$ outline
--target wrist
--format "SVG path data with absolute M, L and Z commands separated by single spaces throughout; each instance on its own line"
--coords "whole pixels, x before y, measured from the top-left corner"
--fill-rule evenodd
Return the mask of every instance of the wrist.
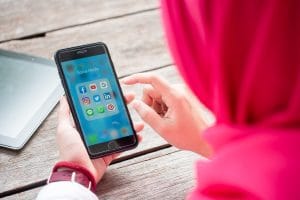
M 78 183 L 82 185 L 92 191 L 95 192 L 96 187 L 96 183 L 95 178 L 91 172 L 86 168 L 78 164 L 73 162 L 62 161 L 55 164 L 47 182 L 48 183 L 60 181 L 69 181 Z

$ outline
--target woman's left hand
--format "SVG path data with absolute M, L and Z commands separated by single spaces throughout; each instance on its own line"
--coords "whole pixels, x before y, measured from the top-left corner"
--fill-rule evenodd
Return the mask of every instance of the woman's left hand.
M 119 155 L 115 154 L 96 159 L 91 160 L 88 154 L 81 138 L 79 134 L 74 125 L 74 122 L 70 113 L 69 106 L 65 97 L 60 100 L 60 108 L 58 112 L 58 120 L 57 133 L 57 137 L 56 137 L 59 149 L 60 159 L 62 161 L 66 161 L 73 162 L 79 165 L 88 169 L 93 175 L 97 183 L 98 183 L 104 174 L 106 169 L 113 159 Z M 143 129 L 144 125 L 143 123 L 139 123 L 134 125 L 135 132 L 139 132 Z M 127 103 L 131 102 L 134 98 L 135 95 L 129 94 L 124 96 Z M 141 138 L 139 135 L 139 141 Z

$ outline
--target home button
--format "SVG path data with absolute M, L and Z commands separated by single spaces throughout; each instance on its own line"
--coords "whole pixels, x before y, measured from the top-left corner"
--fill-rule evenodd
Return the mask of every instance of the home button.
M 117 149 L 119 145 L 114 141 L 112 141 L 108 143 L 108 150 L 113 150 Z

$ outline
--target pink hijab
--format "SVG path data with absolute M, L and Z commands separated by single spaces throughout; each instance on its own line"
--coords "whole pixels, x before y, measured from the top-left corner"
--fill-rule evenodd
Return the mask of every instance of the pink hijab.
M 189 199 L 300 199 L 300 1 L 266 0 L 237 1 L 233 0 L 222 1 L 210 0 L 162 0 L 162 13 L 169 46 L 176 64 L 182 76 L 201 102 L 215 113 L 217 120 L 216 125 L 205 131 L 204 136 L 214 149 L 214 155 L 211 161 L 207 162 L 199 161 L 197 165 L 197 184 Z

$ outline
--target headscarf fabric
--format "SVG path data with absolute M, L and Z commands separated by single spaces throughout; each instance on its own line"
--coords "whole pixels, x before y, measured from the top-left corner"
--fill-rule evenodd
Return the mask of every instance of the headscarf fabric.
M 206 140 L 213 148 L 214 154 L 210 162 L 198 161 L 197 166 L 197 185 L 188 198 L 195 199 L 300 199 L 300 50 L 300 1 L 292 0 L 254 0 L 248 1 L 226 0 L 162 0 L 161 4 L 163 21 L 169 47 L 177 67 L 184 80 L 201 102 L 209 108 L 216 116 L 216 124 L 203 133 Z

